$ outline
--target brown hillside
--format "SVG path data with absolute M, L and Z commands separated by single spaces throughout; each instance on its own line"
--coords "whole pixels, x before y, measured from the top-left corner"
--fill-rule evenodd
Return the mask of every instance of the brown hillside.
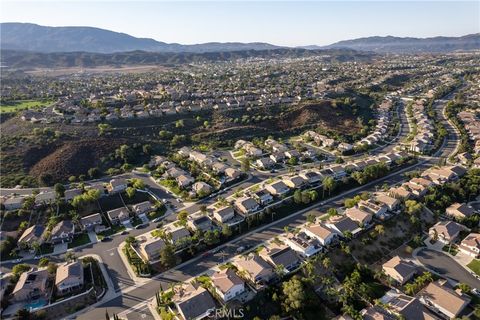
M 67 142 L 40 160 L 31 167 L 30 172 L 32 176 L 38 177 L 44 174 L 51 174 L 55 180 L 63 180 L 72 175 L 77 175 L 86 173 L 89 168 L 98 166 L 100 158 L 107 155 L 114 150 L 120 143 L 119 141 L 101 140 L 87 140 L 76 142 Z

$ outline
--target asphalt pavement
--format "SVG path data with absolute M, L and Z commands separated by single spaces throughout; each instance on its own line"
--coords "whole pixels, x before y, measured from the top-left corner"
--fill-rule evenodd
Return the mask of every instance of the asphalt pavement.
M 464 283 L 468 284 L 471 288 L 475 288 L 480 289 L 480 280 L 478 279 L 453 259 L 444 253 L 442 252 L 429 249 L 421 249 L 417 254 L 417 259 L 426 267 L 441 275 L 441 276 L 449 278 L 457 282 Z

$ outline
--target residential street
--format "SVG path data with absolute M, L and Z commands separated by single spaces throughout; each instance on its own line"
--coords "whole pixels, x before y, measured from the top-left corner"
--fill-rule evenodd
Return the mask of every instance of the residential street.
M 353 196 L 364 191 L 375 191 L 375 188 L 384 184 L 395 185 L 405 180 L 404 172 L 415 170 L 422 170 L 437 164 L 440 158 L 448 158 L 455 149 L 458 142 L 457 133 L 444 118 L 443 120 L 449 134 L 443 145 L 434 156 L 421 158 L 417 164 L 355 189 L 347 191 L 326 201 L 322 204 L 316 204 L 270 224 L 259 228 L 241 236 L 230 243 L 220 246 L 222 249 L 214 255 L 197 257 L 175 268 L 153 278 L 141 285 L 136 285 L 130 277 L 119 255 L 117 249 L 128 235 L 116 235 L 110 242 L 100 242 L 75 251 L 78 256 L 89 254 L 98 254 L 104 262 L 115 286 L 116 297 L 103 303 L 99 306 L 80 315 L 77 319 L 99 319 L 103 317 L 107 307 L 110 314 L 114 313 L 132 319 L 154 319 L 146 306 L 146 300 L 154 296 L 160 287 L 167 288 L 170 282 L 184 281 L 200 274 L 211 268 L 235 256 L 237 248 L 247 245 L 253 247 L 284 232 L 284 226 L 294 227 L 306 223 L 306 218 L 309 214 L 322 215 L 330 206 L 341 207 L 345 198 Z M 151 191 L 159 197 L 166 198 L 173 202 L 173 197 L 160 187 L 146 174 L 135 173 L 122 175 L 125 178 L 139 178 L 143 180 Z M 221 195 L 227 197 L 238 188 L 244 189 L 269 177 L 271 173 L 254 172 L 251 179 L 228 191 Z M 465 280 L 469 283 L 480 285 L 480 283 L 459 266 L 445 271 L 447 275 Z M 445 264 L 450 263 L 447 257 L 428 252 L 421 258 L 434 264 L 441 263 Z M 207 198 L 185 208 L 190 213 L 198 211 L 201 205 L 209 205 L 215 202 L 216 198 Z M 136 236 L 152 230 L 157 226 L 151 222 L 147 229 L 129 230 L 129 235 Z M 13 265 L 12 263 L 7 263 L 2 266 L 2 272 L 8 272 Z M 439 103 L 435 107 L 439 114 L 443 115 L 441 111 L 445 103 Z M 164 218 L 168 221 L 175 221 L 175 216 L 171 215 Z M 403 125 L 399 136 L 404 137 L 406 133 Z M 393 145 L 387 145 L 384 150 L 392 150 Z M 181 209 L 183 204 L 176 202 L 177 208 Z M 36 264 L 38 261 L 27 261 L 27 263 Z M 64 257 L 57 257 L 56 261 L 61 261 Z M 402 123 L 407 120 L 402 116 Z M 375 152 L 382 153 L 383 149 Z
M 442 252 L 437 251 L 429 249 L 423 249 L 418 252 L 417 257 L 420 262 L 428 268 L 442 275 L 458 282 L 468 284 L 472 288 L 480 288 L 480 280 L 474 276 L 459 264 L 453 259 L 447 255 Z

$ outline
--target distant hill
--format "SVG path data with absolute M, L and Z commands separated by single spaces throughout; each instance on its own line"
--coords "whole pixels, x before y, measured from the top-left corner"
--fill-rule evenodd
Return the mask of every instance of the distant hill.
M 456 51 L 460 51 L 480 49 L 480 33 L 457 37 L 437 37 L 427 38 L 395 37 L 391 36 L 381 37 L 370 37 L 341 41 L 322 48 L 346 48 L 363 51 L 369 51 L 381 53 L 442 53 Z M 308 49 L 321 48 L 313 46 L 309 46 Z
M 305 57 L 322 55 L 326 60 L 339 62 L 346 61 L 362 61 L 369 60 L 376 55 L 369 53 L 363 53 L 348 49 L 306 50 L 307 49 L 281 48 L 280 49 L 262 50 L 247 50 L 220 52 L 192 53 L 181 52 L 179 53 L 166 53 L 139 51 L 104 54 L 100 53 L 74 52 L 43 53 L 23 51 L 5 50 L 1 50 L 1 64 L 7 69 L 22 69 L 24 70 L 36 68 L 55 68 L 78 67 L 89 68 L 101 66 L 112 66 L 116 67 L 138 65 L 172 65 L 199 62 L 207 62 L 224 61 L 245 58 L 268 58 L 291 57 Z
M 120 33 L 98 28 L 90 27 L 50 27 L 27 23 L 0 23 L 0 45 L 2 49 L 26 51 L 41 52 L 82 52 L 109 53 L 133 51 L 137 50 L 155 52 L 189 52 L 196 53 L 226 51 L 251 50 L 262 50 L 279 48 L 281 47 L 265 43 L 239 43 L 235 42 L 223 43 L 214 42 L 201 44 L 189 45 L 185 45 L 174 43 L 166 43 L 147 38 L 137 38 L 124 33 Z

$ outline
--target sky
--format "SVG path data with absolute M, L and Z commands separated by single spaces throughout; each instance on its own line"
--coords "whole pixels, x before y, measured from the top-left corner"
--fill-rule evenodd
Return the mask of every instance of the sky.
M 82 0 L 47 1 L 43 0 L 0 0 L 0 22 L 27 22 L 50 26 L 92 26 L 129 34 L 138 37 L 152 38 L 162 42 L 189 44 L 209 42 L 266 42 L 278 45 L 292 46 L 309 45 L 327 45 L 337 41 L 370 36 L 384 36 L 388 35 L 420 37 L 443 36 L 458 36 L 480 32 L 480 1 L 389 1 L 363 1 L 359 0 L 341 1 L 276 1 L 272 0 L 260 1 L 239 1 L 229 0 L 208 2 L 199 0 L 189 1 L 168 1 Z

